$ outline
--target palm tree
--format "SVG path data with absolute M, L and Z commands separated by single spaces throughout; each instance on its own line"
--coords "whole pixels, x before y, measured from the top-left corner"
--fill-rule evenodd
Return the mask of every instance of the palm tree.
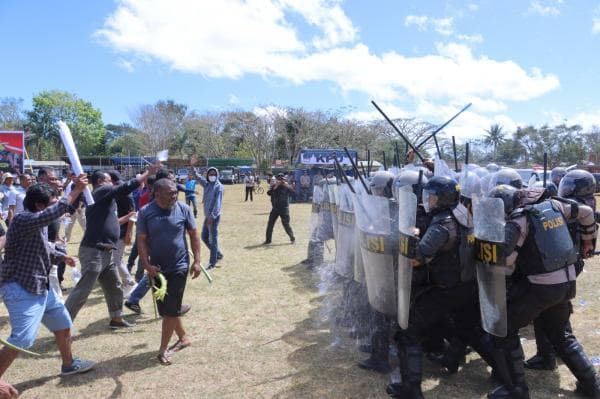
M 484 130 L 487 134 L 484 139 L 484 143 L 488 145 L 493 145 L 493 159 L 495 162 L 496 158 L 497 150 L 498 146 L 504 142 L 504 134 L 502 131 L 502 127 L 498 124 L 492 124 L 489 130 Z

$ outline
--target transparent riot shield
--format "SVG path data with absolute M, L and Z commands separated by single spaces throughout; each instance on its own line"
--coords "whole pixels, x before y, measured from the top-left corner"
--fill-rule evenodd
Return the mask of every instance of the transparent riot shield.
M 389 316 L 395 317 L 397 312 L 394 261 L 394 253 L 393 249 L 395 244 L 392 240 L 392 233 L 390 213 L 390 202 L 387 198 L 370 195 L 355 195 L 354 200 L 354 207 L 362 255 L 369 302 L 374 309 Z
M 333 235 L 333 230 L 331 212 L 331 206 L 329 192 L 327 183 L 323 183 L 322 190 L 323 195 L 321 205 L 319 216 L 319 220 L 318 241 L 326 241 L 335 237 Z
M 351 279 L 354 275 L 354 262 L 355 228 L 355 221 L 353 205 L 351 196 L 352 194 L 346 183 L 338 187 L 337 197 L 338 203 L 338 210 L 337 215 L 338 224 L 336 240 L 336 247 L 335 270 L 339 275 Z
M 321 204 L 323 200 L 323 195 L 322 188 L 316 184 L 313 188 L 312 204 L 312 208 L 310 221 L 311 235 L 316 239 L 315 235 L 319 227 L 320 216 Z
M 473 203 L 474 234 L 476 239 L 475 252 L 477 276 L 482 323 L 484 330 L 493 335 L 503 337 L 507 335 L 507 318 L 505 256 L 502 252 L 502 244 L 505 232 L 504 205 L 502 200 L 498 198 L 475 198 Z
M 397 197 L 399 210 L 399 242 L 398 265 L 398 279 L 397 283 L 398 291 L 398 309 L 397 316 L 399 325 L 403 330 L 408 328 L 410 304 L 412 276 L 413 272 L 410 260 L 415 258 L 418 239 L 415 235 L 417 206 L 417 196 L 413 193 L 411 185 L 399 188 Z
M 338 193 L 338 185 L 334 183 L 329 183 L 327 186 L 329 197 L 332 230 L 333 232 L 333 239 L 337 241 L 338 227 L 338 208 L 339 204 Z

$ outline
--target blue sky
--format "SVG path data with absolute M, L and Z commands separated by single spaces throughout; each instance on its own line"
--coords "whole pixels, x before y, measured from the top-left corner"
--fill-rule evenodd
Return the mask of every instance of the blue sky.
M 33 95 L 50 88 L 71 91 L 100 109 L 105 123 L 131 122 L 130 117 L 140 105 L 169 98 L 200 111 L 250 109 L 268 105 L 303 107 L 308 110 L 345 108 L 348 118 L 372 119 L 379 116 L 369 102 L 374 99 L 393 117 L 415 117 L 435 123 L 443 122 L 470 101 L 474 105 L 445 131 L 461 138 L 476 137 L 493 123 L 500 123 L 508 131 L 529 124 L 580 123 L 587 127 L 600 124 L 600 104 L 597 93 L 600 83 L 600 1 L 538 0 L 486 1 L 308 0 L 188 0 L 57 1 L 0 0 L 2 71 L 0 75 L 0 96 L 22 97 L 28 106 Z

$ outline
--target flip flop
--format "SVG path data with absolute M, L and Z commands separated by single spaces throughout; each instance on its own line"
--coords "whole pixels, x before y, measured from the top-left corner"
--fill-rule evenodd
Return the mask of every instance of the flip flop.
M 159 353 L 157 356 L 157 358 L 161 365 L 166 366 L 168 366 L 172 364 L 169 356 L 166 352 L 164 353 Z
M 169 346 L 169 351 L 174 352 L 178 352 L 190 346 L 191 346 L 191 342 L 184 343 L 180 340 L 178 340 L 175 344 L 170 347 Z

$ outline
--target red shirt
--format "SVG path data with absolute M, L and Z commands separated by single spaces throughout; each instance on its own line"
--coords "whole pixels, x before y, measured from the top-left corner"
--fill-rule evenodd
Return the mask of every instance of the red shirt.
M 150 201 L 151 195 L 151 190 L 148 190 L 141 195 L 139 201 L 139 207 L 140 209 L 144 206 Z

